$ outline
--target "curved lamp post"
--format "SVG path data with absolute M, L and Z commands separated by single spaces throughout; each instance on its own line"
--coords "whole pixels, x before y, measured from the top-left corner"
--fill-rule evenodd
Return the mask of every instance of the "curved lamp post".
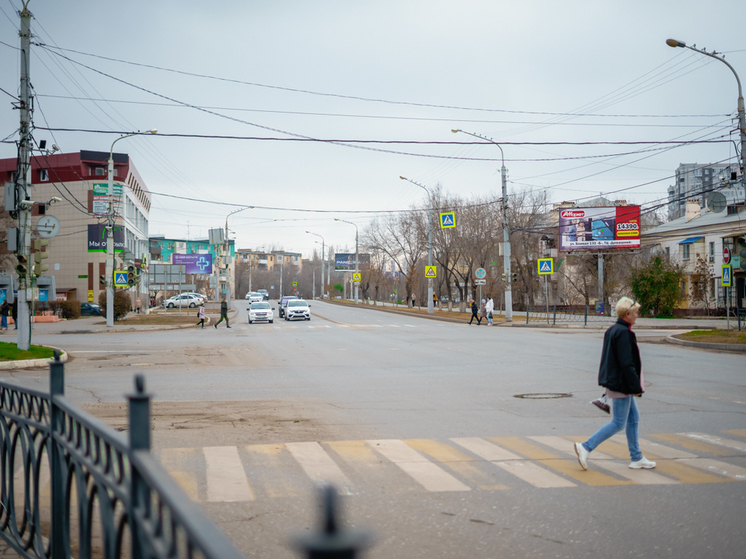
M 511 265 L 511 253 L 510 236 L 507 215 L 508 202 L 507 193 L 507 173 L 504 162 L 504 155 L 502 147 L 496 142 L 486 137 L 459 129 L 452 129 L 453 133 L 461 132 L 466 134 L 487 141 L 495 145 L 500 149 L 502 164 L 501 169 L 502 183 L 503 213 L 503 244 L 504 262 L 505 284 L 505 316 L 506 322 L 512 322 L 512 300 Z
M 324 276 L 324 270 L 325 248 L 325 241 L 323 236 L 309 231 L 304 231 L 307 233 L 318 237 L 322 239 L 322 250 L 321 273 L 322 284 L 321 289 L 321 294 L 322 300 L 324 297 L 324 284 L 323 280 Z M 314 291 L 315 289 L 315 279 L 314 281 Z
M 354 223 L 350 221 L 335 218 L 335 221 L 347 223 L 355 226 L 356 230 L 356 242 L 355 265 L 355 273 L 359 272 L 358 267 L 359 258 L 358 247 L 358 226 Z M 354 282 L 354 296 L 355 304 L 358 304 L 359 300 L 358 299 L 359 287 L 358 282 Z
M 431 207 L 428 212 L 429 222 L 428 249 L 428 267 L 433 265 L 432 257 L 433 255 L 432 247 L 433 227 L 432 216 L 433 212 Z M 434 314 L 433 289 L 432 278 L 428 276 L 428 291 L 427 306 L 429 314 Z M 423 189 L 427 192 L 429 198 L 432 200 L 432 194 L 427 187 L 417 182 L 400 175 L 399 179 L 409 182 Z
M 704 49 L 697 49 L 696 46 L 688 46 L 685 42 L 672 39 L 667 39 L 666 44 L 671 47 L 677 47 L 686 48 L 693 51 L 710 57 L 720 61 L 726 65 L 733 73 L 736 79 L 738 87 L 738 115 L 741 145 L 741 176 L 742 186 L 746 188 L 746 111 L 744 105 L 744 100 L 741 83 L 738 75 L 732 65 L 727 62 L 723 56 L 719 56 L 714 50 L 711 54 Z
M 226 282 L 227 286 L 226 293 L 226 302 L 230 307 L 231 301 L 231 284 L 228 272 L 229 247 L 228 234 L 229 233 L 228 226 L 228 219 L 230 216 L 245 210 L 254 208 L 251 206 L 247 206 L 233 211 L 227 214 L 225 224 L 224 247 L 223 251 L 226 259 Z M 216 301 L 220 301 L 219 292 L 219 281 L 220 277 L 218 268 L 217 272 L 216 285 Z
M 145 132 L 136 132 L 123 135 L 112 142 L 108 162 L 108 198 L 107 221 L 106 229 L 107 231 L 107 253 L 105 270 L 106 276 L 106 291 L 107 295 L 106 312 L 106 319 L 107 327 L 113 327 L 114 317 L 114 244 L 113 231 L 115 220 L 115 216 L 113 202 L 113 173 L 114 169 L 113 156 L 114 145 L 119 141 L 126 138 L 138 135 L 147 134 L 156 134 L 157 130 L 153 129 Z

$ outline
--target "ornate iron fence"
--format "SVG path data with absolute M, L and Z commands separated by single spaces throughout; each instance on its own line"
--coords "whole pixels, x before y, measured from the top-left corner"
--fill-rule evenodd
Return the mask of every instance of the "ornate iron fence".
M 136 559 L 244 559 L 198 505 L 191 501 L 150 452 L 150 401 L 142 375 L 135 376 L 135 392 L 129 396 L 129 438 L 71 404 L 64 396 L 64 366 L 55 350 L 55 361 L 50 364 L 50 390 L 49 394 L 0 382 L 0 537 L 24 559 L 68 559 L 72 557 L 114 559 L 129 557 Z M 335 490 L 327 486 L 322 496 L 324 508 L 319 532 L 296 540 L 295 547 L 309 558 L 354 557 L 370 539 L 362 533 L 340 531 L 336 519 Z

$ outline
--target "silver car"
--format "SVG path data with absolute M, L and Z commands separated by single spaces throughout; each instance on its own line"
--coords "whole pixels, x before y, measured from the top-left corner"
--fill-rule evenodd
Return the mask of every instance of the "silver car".
M 296 299 L 294 300 L 289 300 L 284 312 L 285 320 L 294 320 L 296 319 L 311 320 L 310 305 L 304 300 Z
M 162 305 L 166 308 L 183 307 L 195 308 L 204 302 L 204 299 L 200 296 L 189 293 L 182 293 L 182 294 L 174 296 L 163 301 Z

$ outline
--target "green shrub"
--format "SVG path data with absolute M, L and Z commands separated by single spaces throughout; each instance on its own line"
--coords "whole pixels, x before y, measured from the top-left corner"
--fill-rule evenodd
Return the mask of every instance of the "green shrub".
M 49 310 L 56 314 L 61 318 L 68 319 L 76 319 L 80 317 L 81 307 L 81 303 L 78 301 L 53 301 L 46 304 L 45 310 Z
M 115 321 L 126 316 L 130 310 L 131 306 L 130 296 L 126 290 L 115 291 L 114 298 L 114 315 L 113 317 Z M 102 316 L 106 316 L 107 311 L 106 308 L 106 292 L 102 291 L 99 296 L 99 305 Z

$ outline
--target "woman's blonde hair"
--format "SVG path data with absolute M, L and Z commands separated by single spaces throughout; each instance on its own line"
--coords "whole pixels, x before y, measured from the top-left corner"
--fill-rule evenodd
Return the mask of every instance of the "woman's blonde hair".
M 631 312 L 640 308 L 640 305 L 633 300 L 627 297 L 623 297 L 616 303 L 616 313 L 618 318 L 624 318 L 628 312 Z

